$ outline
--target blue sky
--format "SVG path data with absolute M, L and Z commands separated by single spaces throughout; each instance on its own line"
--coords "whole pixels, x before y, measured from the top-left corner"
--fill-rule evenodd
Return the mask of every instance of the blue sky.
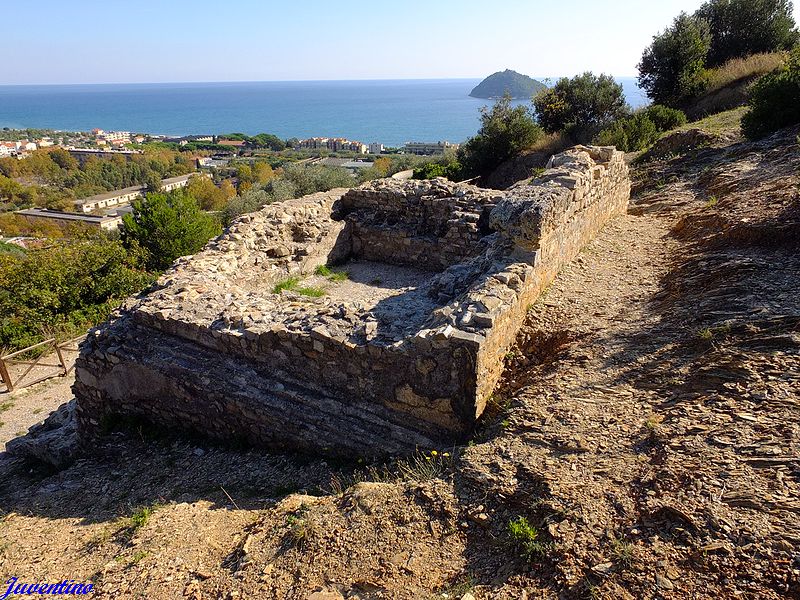
M 287 80 L 481 77 L 508 67 L 534 76 L 572 75 L 586 69 L 621 76 L 634 75 L 642 51 L 654 34 L 666 27 L 681 10 L 692 12 L 703 0 L 438 0 L 369 1 L 281 0 L 235 0 L 1 0 L 4 25 L 4 57 L 0 62 L 0 84 Z

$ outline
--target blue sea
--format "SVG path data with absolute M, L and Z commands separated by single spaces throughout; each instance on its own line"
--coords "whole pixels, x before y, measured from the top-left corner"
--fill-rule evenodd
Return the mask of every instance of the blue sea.
M 269 132 L 285 139 L 290 137 L 335 136 L 368 142 L 377 141 L 388 146 L 398 146 L 411 140 L 460 142 L 475 134 L 479 126 L 479 109 L 492 101 L 469 98 L 469 93 L 480 79 L 449 79 L 445 80 L 401 80 L 140 84 L 48 85 L 0 86 L 0 127 L 21 128 L 44 128 L 87 132 L 94 128 L 172 135 Z M 635 107 L 645 104 L 646 99 L 633 78 L 617 78 L 624 88 L 628 102 Z

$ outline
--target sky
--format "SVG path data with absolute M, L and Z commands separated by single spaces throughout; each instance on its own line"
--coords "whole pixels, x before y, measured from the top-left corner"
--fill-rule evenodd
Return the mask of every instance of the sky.
M 637 62 L 654 34 L 664 29 L 680 11 L 693 12 L 703 0 L 405 0 L 398 2 L 351 0 L 335 2 L 323 0 L 0 0 L 4 24 L 4 42 L 0 57 L 0 84 L 122 83 L 228 81 L 376 79 L 480 78 L 507 67 L 535 77 L 570 76 L 586 70 L 621 76 L 635 76 Z M 795 18 L 800 21 L 800 10 L 795 7 Z

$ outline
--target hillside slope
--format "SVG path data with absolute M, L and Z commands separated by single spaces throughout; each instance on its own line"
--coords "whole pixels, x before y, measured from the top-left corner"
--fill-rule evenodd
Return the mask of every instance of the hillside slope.
M 28 581 L 72 579 L 96 581 L 96 597 L 361 599 L 388 598 L 773 598 L 800 597 L 800 219 L 798 130 L 789 130 L 758 143 L 724 143 L 683 156 L 634 166 L 635 191 L 630 212 L 612 223 L 556 281 L 531 311 L 495 397 L 494 414 L 466 448 L 452 448 L 386 469 L 210 446 L 207 442 L 163 438 L 143 427 L 110 434 L 96 453 L 57 474 L 3 458 L 0 473 L 9 483 L 0 493 L 3 542 L 0 569 Z M 520 516 L 537 529 L 520 528 Z

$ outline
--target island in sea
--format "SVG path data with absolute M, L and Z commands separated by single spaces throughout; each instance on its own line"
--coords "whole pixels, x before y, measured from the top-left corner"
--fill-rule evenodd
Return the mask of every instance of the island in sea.
M 514 99 L 531 98 L 546 87 L 544 84 L 528 76 L 509 69 L 495 73 L 487 77 L 470 92 L 469 96 L 484 99 L 498 98 L 507 93 Z

